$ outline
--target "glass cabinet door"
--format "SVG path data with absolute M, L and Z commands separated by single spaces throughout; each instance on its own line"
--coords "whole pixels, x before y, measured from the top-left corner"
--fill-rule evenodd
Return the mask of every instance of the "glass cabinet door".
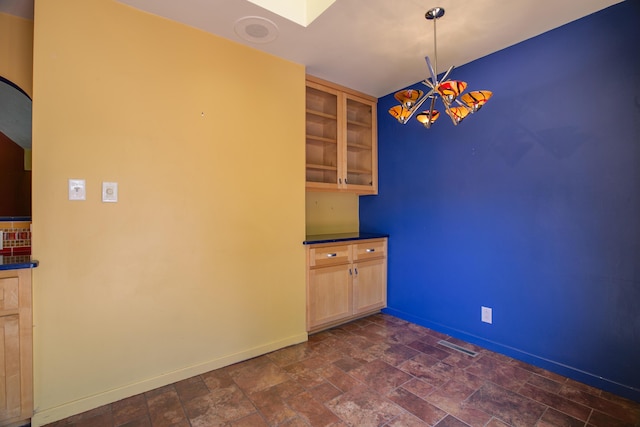
M 346 97 L 346 184 L 349 186 L 362 186 L 373 188 L 375 180 L 376 151 L 374 145 L 375 120 L 374 111 L 374 106 L 371 102 L 353 97 L 347 94 Z
M 324 184 L 338 185 L 339 160 L 338 151 L 338 94 L 336 90 L 332 93 L 325 90 L 320 90 L 308 84 L 306 90 L 306 183 L 320 183 L 319 188 Z

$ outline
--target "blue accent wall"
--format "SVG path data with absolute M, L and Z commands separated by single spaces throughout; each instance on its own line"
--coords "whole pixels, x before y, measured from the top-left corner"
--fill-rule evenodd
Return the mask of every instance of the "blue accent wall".
M 485 108 L 455 127 L 444 113 L 430 131 L 414 120 L 402 126 L 386 112 L 397 103 L 391 94 L 379 99 L 379 195 L 360 197 L 360 230 L 390 233 L 387 312 L 618 394 L 640 401 L 640 24 L 640 1 L 629 0 L 455 69 L 451 77 L 468 82 L 470 90 L 489 89 L 495 93 Z M 493 324 L 481 323 L 481 305 L 493 308 Z

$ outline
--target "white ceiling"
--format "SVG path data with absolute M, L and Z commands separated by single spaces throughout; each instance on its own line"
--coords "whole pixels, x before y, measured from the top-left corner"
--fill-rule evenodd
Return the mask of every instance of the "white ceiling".
M 173 20 L 306 66 L 307 73 L 354 89 L 376 97 L 380 97 L 425 79 L 428 72 L 423 58 L 428 55 L 433 61 L 433 22 L 423 18 L 426 11 L 436 6 L 445 8 L 445 16 L 437 21 L 438 69 L 441 73 L 452 65 L 459 66 L 543 33 L 624 0 L 312 0 L 113 0 L 147 12 Z M 4 118 L 4 131 L 27 148 L 31 146 L 31 129 L 25 126 L 24 108 L 4 105 L 0 113 Z M 0 0 L 0 11 L 33 20 L 34 0 Z M 251 42 L 236 33 L 236 21 L 253 16 L 243 27 Z M 287 11 L 296 10 L 297 19 L 291 14 L 289 20 L 258 5 L 259 3 L 285 16 Z M 313 19 L 307 26 L 301 25 L 293 21 L 306 23 Z M 3 96 L 7 105 L 10 97 Z M 307 19 L 303 16 L 306 7 Z
M 425 11 L 439 5 L 446 10 L 445 16 L 438 21 L 438 68 L 440 72 L 452 65 L 459 66 L 525 40 L 622 1 L 616 0 L 377 0 L 323 0 L 329 7 L 306 27 L 293 22 L 254 3 L 272 4 L 279 12 L 295 4 L 297 8 L 303 0 L 114 0 L 153 14 L 180 22 L 306 66 L 308 73 L 377 97 L 382 96 L 427 78 L 427 70 L 423 57 L 429 55 L 433 60 L 433 23 L 424 18 Z M 248 16 L 266 18 L 277 26 L 277 38 L 269 43 L 248 42 L 234 32 L 234 22 Z M 33 0 L 0 0 L 0 12 L 33 18 Z
M 173 20 L 306 66 L 307 73 L 357 90 L 376 97 L 380 97 L 425 79 L 428 72 L 423 58 L 428 55 L 433 61 L 433 22 L 424 18 L 425 12 L 436 5 L 445 8 L 445 16 L 437 21 L 438 69 L 441 73 L 452 65 L 459 66 L 523 41 L 622 1 L 617 0 L 299 0 L 113 0 L 147 12 Z M 28 149 L 31 144 L 30 121 L 24 117 L 24 106 L 3 105 L 0 112 L 4 122 L 2 131 Z M 0 0 L 0 11 L 33 20 L 34 0 Z M 307 22 L 318 14 L 318 10 L 308 10 L 309 19 L 287 19 L 256 4 L 262 4 L 284 15 L 287 10 L 298 10 L 304 1 L 304 7 L 312 8 L 319 4 L 327 9 L 305 26 L 294 22 Z M 253 16 L 244 27 L 252 42 L 235 33 L 236 21 Z M 13 89 L 7 86 L 3 96 L 4 104 L 15 101 L 31 103 L 19 96 L 6 96 Z
M 530 38 L 617 3 L 622 0 L 337 0 L 323 13 L 306 27 L 299 25 L 246 0 L 116 0 L 136 8 L 183 23 L 292 61 L 306 65 L 308 73 L 377 97 L 385 95 L 422 80 L 428 76 L 424 56 L 428 55 L 433 59 L 433 23 L 424 18 L 425 11 L 438 5 L 446 9 L 445 16 L 437 21 L 438 55 L 438 70 L 443 71 L 451 65 L 459 66 Z M 234 22 L 245 16 L 265 17 L 277 25 L 279 36 L 270 43 L 254 43 L 245 41 L 234 32 Z M 271 3 L 292 4 L 303 0 L 278 0 Z

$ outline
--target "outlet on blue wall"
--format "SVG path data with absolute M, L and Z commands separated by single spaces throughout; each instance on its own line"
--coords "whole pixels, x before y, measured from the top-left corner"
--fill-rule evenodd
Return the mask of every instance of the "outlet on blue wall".
M 627 1 L 456 69 L 450 77 L 468 82 L 470 90 L 491 89 L 495 94 L 483 109 L 455 127 L 445 114 L 429 131 L 414 119 L 407 125 L 398 124 L 386 111 L 397 103 L 391 94 L 379 99 L 379 195 L 360 198 L 360 225 L 363 230 L 389 233 L 388 312 L 610 391 L 640 401 L 640 54 L 640 1 Z M 493 324 L 481 323 L 481 306 L 493 308 Z

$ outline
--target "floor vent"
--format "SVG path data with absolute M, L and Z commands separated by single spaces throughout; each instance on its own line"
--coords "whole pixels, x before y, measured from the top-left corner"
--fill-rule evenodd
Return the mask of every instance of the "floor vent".
M 442 340 L 437 343 L 439 344 L 467 355 L 472 357 L 476 357 L 479 353 L 465 348 L 455 344 L 447 341 Z

